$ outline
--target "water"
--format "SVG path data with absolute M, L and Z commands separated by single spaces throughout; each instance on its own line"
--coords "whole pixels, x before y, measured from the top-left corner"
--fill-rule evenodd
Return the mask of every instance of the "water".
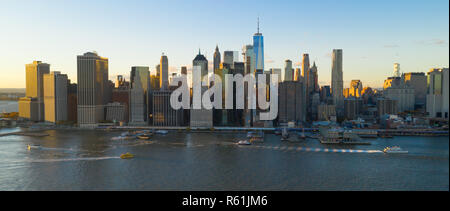
M 6 113 L 14 112 L 18 112 L 18 102 L 16 101 L 4 101 L 0 100 L 0 113 L 3 112 L 8 112 Z
M 112 137 L 120 135 L 121 132 L 88 131 L 76 130 L 49 130 L 50 137 L 22 137 L 16 136 L 0 137 L 0 190 L 184 190 L 188 191 L 201 190 L 388 190 L 449 190 L 449 144 L 448 137 L 397 137 L 393 139 L 371 139 L 372 145 L 364 146 L 323 146 L 316 140 L 309 140 L 299 143 L 281 143 L 278 136 L 266 134 L 265 143 L 248 146 L 239 146 L 234 144 L 236 139 L 243 138 L 247 134 L 231 133 L 225 134 L 213 133 L 183 133 L 171 132 L 167 135 L 157 135 L 150 141 L 110 141 Z M 381 150 L 386 146 L 400 145 L 408 154 L 312 152 L 294 150 L 299 147 L 310 148 L 317 148 L 365 150 Z M 127 152 L 135 154 L 136 158 L 129 160 L 121 160 L 119 155 Z M 41 146 L 27 151 L 27 144 Z M 7 129 L 11 131 L 20 129 Z

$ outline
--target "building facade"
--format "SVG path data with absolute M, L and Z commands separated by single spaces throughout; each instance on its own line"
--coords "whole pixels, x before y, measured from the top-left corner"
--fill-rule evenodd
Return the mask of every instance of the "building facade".
M 342 49 L 334 49 L 332 55 L 332 78 L 331 85 L 333 100 L 334 105 L 336 105 L 337 112 L 338 116 L 340 112 L 343 108 L 343 102 L 344 98 L 343 93 L 343 53 Z
M 294 122 L 298 124 L 303 121 L 305 121 L 305 115 L 303 107 L 307 104 L 304 102 L 303 93 L 303 83 L 294 81 L 284 81 L 279 84 L 278 105 L 279 110 L 278 117 L 278 121 L 280 125 L 286 125 L 290 122 Z
M 33 63 L 26 65 L 26 96 L 20 99 L 18 103 L 23 105 L 19 107 L 19 117 L 25 118 L 34 121 L 45 121 L 44 96 L 44 86 L 43 75 L 50 73 L 50 65 L 46 63 L 42 63 L 41 61 L 33 61 Z M 37 111 L 33 110 L 37 107 Z
M 432 68 L 428 73 L 427 85 L 428 89 L 426 109 L 429 117 L 438 118 L 442 118 L 449 119 L 449 68 Z
M 78 105 L 77 107 L 78 123 L 80 127 L 96 127 L 100 121 L 105 120 L 105 105 L 111 100 L 106 96 L 109 88 L 108 75 L 108 59 L 100 56 L 95 52 L 88 52 L 83 55 L 77 56 L 77 101 Z
M 68 104 L 67 106 L 68 100 L 67 96 L 68 92 L 68 78 L 66 74 L 62 74 L 59 72 L 52 72 L 48 74 L 44 74 L 43 78 L 44 84 L 44 97 L 45 117 L 45 121 L 48 122 L 55 123 L 68 120 Z

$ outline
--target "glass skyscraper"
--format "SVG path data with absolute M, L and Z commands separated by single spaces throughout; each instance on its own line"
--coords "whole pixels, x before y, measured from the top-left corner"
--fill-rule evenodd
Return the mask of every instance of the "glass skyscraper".
M 264 44 L 263 37 L 262 33 L 259 32 L 259 19 L 258 22 L 258 26 L 257 33 L 254 34 L 253 39 L 253 48 L 255 56 L 255 60 L 256 70 L 264 70 Z

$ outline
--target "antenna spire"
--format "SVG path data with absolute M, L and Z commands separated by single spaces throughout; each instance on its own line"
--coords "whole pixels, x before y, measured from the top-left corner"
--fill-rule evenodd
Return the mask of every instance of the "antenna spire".
M 260 30 L 259 23 L 259 16 L 257 19 L 257 33 L 259 33 L 259 28 Z

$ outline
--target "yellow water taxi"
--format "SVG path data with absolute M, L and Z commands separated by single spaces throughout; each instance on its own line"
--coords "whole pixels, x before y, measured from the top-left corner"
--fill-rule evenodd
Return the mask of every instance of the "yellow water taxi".
M 30 151 L 31 149 L 31 147 L 28 143 L 27 148 L 27 150 Z
M 145 134 L 146 135 L 138 135 L 137 138 L 143 140 L 149 140 L 151 137 L 150 136 Z
M 127 152 L 127 153 L 121 155 L 120 158 L 123 159 L 129 159 L 134 158 L 134 155 L 132 154 Z

